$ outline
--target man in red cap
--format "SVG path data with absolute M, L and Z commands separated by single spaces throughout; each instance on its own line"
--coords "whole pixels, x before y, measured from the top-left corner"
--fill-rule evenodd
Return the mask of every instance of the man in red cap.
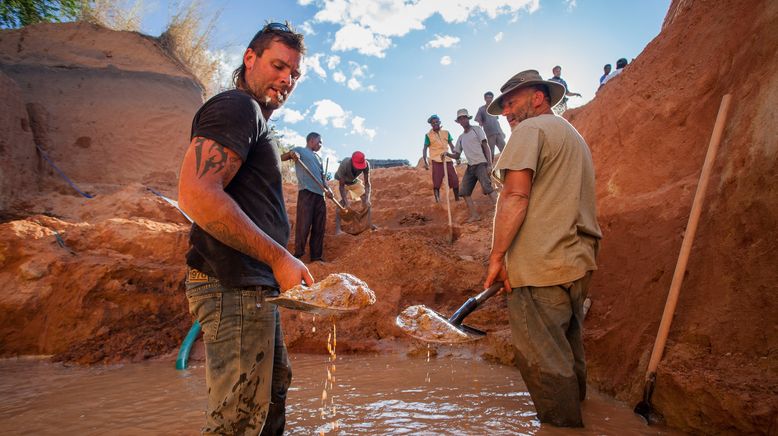
M 370 166 L 364 155 L 361 151 L 355 151 L 350 158 L 346 158 L 342 160 L 334 176 L 339 183 L 339 189 L 342 205 L 348 209 L 350 202 L 361 200 L 365 208 L 369 211 L 371 207 L 371 197 Z M 340 223 L 340 214 L 336 214 L 336 234 L 341 232 Z M 368 227 L 372 226 L 370 218 L 370 212 L 368 212 Z M 359 175 L 363 175 L 364 183 L 358 179 Z

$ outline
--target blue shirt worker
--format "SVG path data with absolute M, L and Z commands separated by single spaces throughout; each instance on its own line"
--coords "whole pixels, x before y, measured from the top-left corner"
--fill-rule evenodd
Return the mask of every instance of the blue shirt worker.
M 298 183 L 297 210 L 295 228 L 295 243 L 294 256 L 301 259 L 305 253 L 305 247 L 309 240 L 310 252 L 310 261 L 323 261 L 324 234 L 326 225 L 326 207 L 324 196 L 332 197 L 332 193 L 327 186 L 321 159 L 317 153 L 321 148 L 323 143 L 320 134 L 312 132 L 307 135 L 305 147 L 296 147 L 281 156 L 281 160 L 285 161 L 291 159 L 295 160 L 295 170 Z

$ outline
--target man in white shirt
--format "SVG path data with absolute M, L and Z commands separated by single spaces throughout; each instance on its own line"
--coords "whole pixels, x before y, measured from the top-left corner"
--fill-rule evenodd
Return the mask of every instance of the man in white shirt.
M 484 194 L 489 195 L 494 205 L 497 195 L 492 186 L 490 176 L 492 165 L 492 157 L 485 133 L 481 127 L 469 124 L 472 118 L 466 109 L 459 109 L 457 113 L 456 121 L 463 127 L 464 131 L 458 138 L 453 153 L 446 153 L 450 158 L 459 159 L 463 151 L 467 159 L 467 168 L 460 187 L 460 195 L 464 198 L 470 213 L 467 223 L 480 220 L 480 216 L 471 198 L 477 180 L 480 183 Z

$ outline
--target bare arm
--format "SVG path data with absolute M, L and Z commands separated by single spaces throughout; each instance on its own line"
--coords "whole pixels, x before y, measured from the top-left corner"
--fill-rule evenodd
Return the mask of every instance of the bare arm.
M 497 281 L 504 281 L 506 290 L 510 291 L 510 286 L 504 261 L 505 254 L 516 236 L 525 218 L 530 196 L 533 171 L 526 169 L 519 171 L 506 171 L 503 188 L 499 196 L 495 212 L 492 248 L 488 261 L 487 276 L 483 287 L 487 288 Z
M 212 140 L 195 136 L 186 152 L 182 166 L 179 183 L 179 206 L 193 219 L 195 223 L 219 241 L 270 266 L 283 291 L 304 281 L 310 286 L 314 280 L 305 266 L 252 222 L 235 201 L 224 190 L 242 165 L 242 161 L 236 153 Z
M 425 168 L 425 169 L 429 169 L 429 163 L 427 157 L 427 150 L 429 147 L 429 145 L 425 143 L 423 149 L 423 160 Z
M 480 107 L 474 119 L 480 126 L 483 126 L 484 122 L 484 114 Z
M 280 157 L 282 161 L 286 161 L 291 159 L 296 161 L 299 159 L 299 155 L 295 152 L 290 150 L 290 151 L 283 153 Z
M 481 141 L 482 150 L 489 166 L 491 167 L 493 162 L 493 156 L 492 158 L 490 147 L 489 149 L 488 143 L 486 139 L 485 139 Z
M 345 188 L 345 184 L 343 180 L 339 180 L 339 191 L 341 198 L 341 203 L 344 207 L 348 207 L 348 201 L 346 192 Z
M 368 200 L 370 200 L 371 194 L 371 184 L 369 166 L 366 171 L 362 174 L 364 174 L 365 190 L 365 194 Z

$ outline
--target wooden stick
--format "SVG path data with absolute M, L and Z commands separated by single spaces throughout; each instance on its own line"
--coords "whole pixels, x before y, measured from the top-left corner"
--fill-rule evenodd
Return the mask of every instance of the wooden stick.
M 448 217 L 449 232 L 449 236 L 448 240 L 450 244 L 453 243 L 453 227 L 449 195 L 450 188 L 449 188 L 448 183 L 447 166 L 445 153 L 442 157 L 443 162 L 444 176 L 444 183 L 446 187 L 446 202 Z
M 676 266 L 658 332 L 652 352 L 646 375 L 647 380 L 655 373 L 663 354 L 686 269 L 691 249 L 698 225 L 704 199 L 724 128 L 731 101 L 731 94 L 726 94 L 722 100 L 700 177 Z

